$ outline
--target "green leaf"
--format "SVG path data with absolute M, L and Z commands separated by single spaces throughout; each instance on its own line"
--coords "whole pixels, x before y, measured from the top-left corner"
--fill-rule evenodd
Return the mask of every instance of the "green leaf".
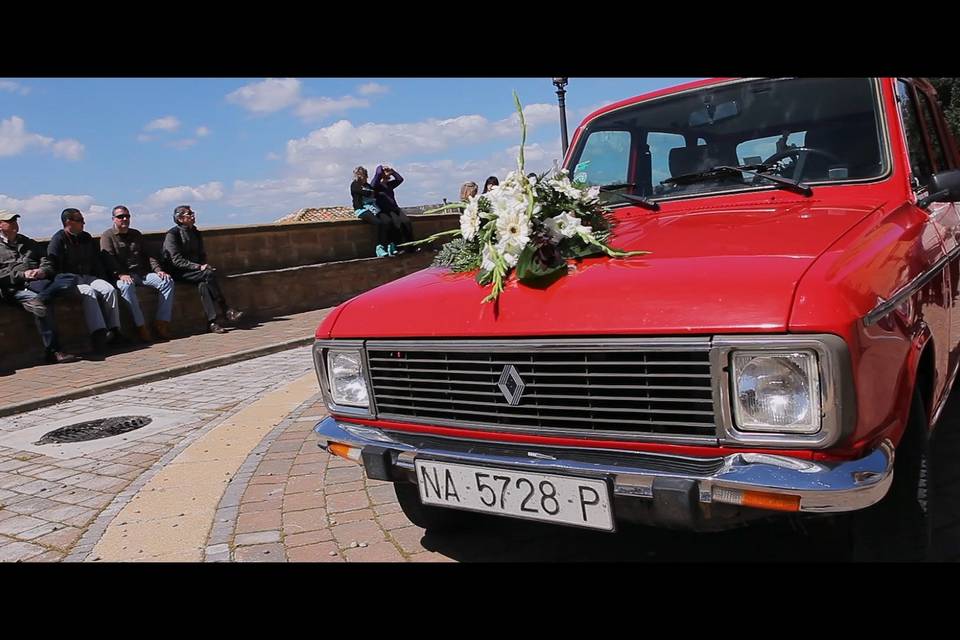
M 525 285 L 534 288 L 545 288 L 567 273 L 567 263 L 563 261 L 553 266 L 545 266 L 535 259 L 536 250 L 529 244 L 520 255 L 516 267 L 518 280 Z

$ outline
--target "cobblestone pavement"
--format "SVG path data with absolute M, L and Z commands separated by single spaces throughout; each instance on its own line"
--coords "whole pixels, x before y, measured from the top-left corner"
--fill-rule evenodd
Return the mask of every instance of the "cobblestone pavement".
M 244 353 L 265 349 L 279 350 L 293 341 L 311 341 L 318 324 L 331 309 L 321 309 L 272 319 L 261 324 L 253 321 L 238 328 L 229 328 L 227 333 L 221 335 L 205 333 L 177 338 L 169 341 L 114 350 L 102 357 L 87 353 L 84 360 L 58 365 L 39 364 L 23 367 L 6 375 L 0 372 L 0 383 L 4 391 L 0 401 L 0 415 L 10 415 L 10 405 L 48 400 L 69 394 L 89 394 L 93 386 L 96 393 L 113 389 L 95 389 L 96 385 L 116 384 L 133 376 L 156 375 L 165 378 L 175 374 L 170 370 L 177 369 L 182 373 L 192 365 L 197 366 L 213 358 L 227 358 L 244 359 Z
M 260 395 L 312 370 L 310 347 L 302 347 L 248 361 L 77 400 L 0 419 L 0 561 L 84 560 L 113 518 L 157 469 L 177 454 L 207 428 L 255 400 Z M 69 458 L 9 446 L 8 440 L 22 431 L 71 418 L 82 421 L 85 416 L 114 405 L 139 406 L 148 415 L 152 409 L 175 412 L 184 419 L 158 432 L 141 436 L 134 432 L 100 441 L 109 445 L 94 451 Z

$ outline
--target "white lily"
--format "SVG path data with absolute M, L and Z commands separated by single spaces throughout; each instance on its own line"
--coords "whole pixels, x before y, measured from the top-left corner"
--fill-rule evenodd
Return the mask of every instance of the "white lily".
M 469 201 L 467 206 L 460 217 L 460 227 L 463 238 L 468 241 L 472 240 L 475 236 L 479 229 L 480 221 L 480 217 L 478 207 L 478 197 L 472 197 Z

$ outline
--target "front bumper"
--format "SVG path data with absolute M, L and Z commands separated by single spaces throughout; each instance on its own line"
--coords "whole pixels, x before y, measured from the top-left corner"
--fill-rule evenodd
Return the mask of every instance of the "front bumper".
M 488 467 L 586 477 L 604 477 L 612 480 L 616 518 L 661 526 L 699 530 L 720 529 L 772 514 L 768 508 L 743 507 L 745 493 L 752 492 L 795 500 L 793 511 L 820 513 L 852 511 L 868 507 L 884 497 L 893 479 L 894 448 L 887 439 L 868 455 L 856 460 L 837 462 L 814 462 L 783 456 L 755 453 L 739 453 L 707 460 L 663 454 L 582 450 L 489 444 L 397 433 L 327 417 L 314 427 L 322 448 L 336 442 L 362 451 L 361 461 L 370 478 L 395 481 L 414 481 L 414 459 L 418 457 Z

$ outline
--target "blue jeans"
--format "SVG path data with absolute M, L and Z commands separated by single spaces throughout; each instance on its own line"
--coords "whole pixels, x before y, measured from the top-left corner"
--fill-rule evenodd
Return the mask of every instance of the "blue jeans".
M 128 283 L 118 280 L 116 285 L 120 292 L 120 296 L 128 305 L 136 327 L 144 326 L 144 319 L 137 296 L 137 286 L 148 286 L 158 290 L 158 305 L 155 320 L 169 322 L 171 318 L 174 299 L 174 279 L 164 279 L 155 273 L 150 272 L 145 278 L 135 274 L 130 274 L 135 283 Z
M 59 350 L 59 346 L 56 334 L 55 327 L 54 313 L 52 306 L 48 305 L 45 317 L 39 318 L 32 314 L 46 352 Z M 21 303 L 40 297 L 37 293 L 28 289 L 25 289 L 14 292 L 14 301 Z

